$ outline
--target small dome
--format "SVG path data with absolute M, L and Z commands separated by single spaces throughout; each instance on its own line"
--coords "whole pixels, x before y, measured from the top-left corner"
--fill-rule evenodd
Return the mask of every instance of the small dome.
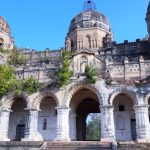
M 0 30 L 7 33 L 8 34 L 10 34 L 10 28 L 8 24 L 2 16 L 0 16 Z
M 73 18 L 70 24 L 68 35 L 72 33 L 75 30 L 81 28 L 85 28 L 98 27 L 108 32 L 112 31 L 111 30 L 111 29 L 108 19 L 102 14 L 98 12 L 91 10 L 87 10 L 89 11 L 85 11 L 79 14 Z

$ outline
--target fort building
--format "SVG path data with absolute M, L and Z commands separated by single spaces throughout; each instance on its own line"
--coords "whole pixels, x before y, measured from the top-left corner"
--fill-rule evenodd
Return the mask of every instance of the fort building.
M 89 113 L 100 113 L 101 131 L 101 141 L 107 142 L 112 141 L 131 141 L 146 142 L 150 141 L 150 107 L 149 109 L 150 101 L 150 38 L 144 38 L 143 40 L 137 39 L 133 43 L 126 40 L 122 43 L 115 42 L 113 38 L 113 34 L 109 20 L 105 15 L 97 11 L 93 2 L 88 0 L 85 4 L 84 10 L 73 18 L 71 21 L 68 32 L 65 38 L 65 49 L 71 51 L 71 64 L 70 68 L 73 72 L 68 85 L 62 88 L 53 87 L 53 77 L 61 64 L 62 49 L 58 50 L 51 50 L 47 49 L 43 51 L 39 51 L 27 49 L 19 49 L 26 59 L 26 64 L 15 66 L 16 75 L 18 79 L 24 79 L 30 76 L 33 76 L 46 86 L 45 88 L 31 95 L 27 95 L 24 91 L 19 97 L 12 93 L 2 97 L 0 101 L 0 141 L 11 141 L 15 140 L 28 141 L 86 141 L 86 119 Z M 12 50 L 15 42 L 11 36 L 9 24 L 0 16 L 0 48 Z M 91 65 L 95 67 L 97 71 L 97 79 L 95 84 L 86 83 L 85 70 L 87 65 Z M 146 20 L 148 33 L 150 36 L 150 4 L 149 4 L 146 15 Z M 0 62 L 1 64 L 5 63 L 6 59 L 4 55 L 0 53 Z M 48 62 L 44 61 L 48 58 Z

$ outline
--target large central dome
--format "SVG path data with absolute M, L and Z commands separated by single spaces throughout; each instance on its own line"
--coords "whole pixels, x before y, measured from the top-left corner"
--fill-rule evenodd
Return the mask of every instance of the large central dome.
M 99 28 L 106 31 L 106 32 L 110 32 L 111 30 L 111 29 L 108 19 L 102 14 L 93 10 L 88 10 L 86 11 L 85 11 L 75 16 L 72 20 L 70 24 L 68 35 L 70 34 L 77 29 L 84 28 L 98 27 Z

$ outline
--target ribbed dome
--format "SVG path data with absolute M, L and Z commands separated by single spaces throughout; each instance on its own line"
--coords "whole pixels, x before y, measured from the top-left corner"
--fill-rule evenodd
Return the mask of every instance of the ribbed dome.
M 3 30 L 1 31 L 8 33 L 6 34 L 10 34 L 10 28 L 8 24 L 2 16 L 0 16 L 0 30 Z
M 98 27 L 108 32 L 111 31 L 110 25 L 108 19 L 102 14 L 98 12 L 91 10 L 87 11 L 85 11 L 79 14 L 73 18 L 70 24 L 68 35 L 72 33 L 75 30 L 81 28 L 85 28 Z

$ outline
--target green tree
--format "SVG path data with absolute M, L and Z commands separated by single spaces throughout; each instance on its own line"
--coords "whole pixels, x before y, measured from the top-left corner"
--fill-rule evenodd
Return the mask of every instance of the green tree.
M 32 76 L 30 76 L 30 77 L 26 79 L 23 86 L 23 90 L 25 91 L 30 95 L 36 92 L 40 89 L 40 85 L 39 81 Z
M 100 121 L 100 117 L 98 114 L 98 117 L 95 117 L 95 114 L 89 114 L 93 116 L 90 116 L 90 120 L 87 122 L 86 133 L 86 140 L 90 140 L 88 141 L 92 140 L 90 141 L 96 140 L 100 140 L 101 134 L 100 136 L 101 131 L 100 133 L 101 129 Z
M 94 84 L 96 83 L 97 73 L 96 67 L 95 69 L 92 65 L 87 65 L 85 69 L 85 74 L 88 82 Z
M 0 97 L 1 97 L 9 92 L 16 92 L 18 95 L 21 91 L 21 84 L 19 80 L 17 80 L 15 73 L 15 71 L 13 67 L 8 65 L 0 65 Z
M 13 66 L 17 65 L 20 65 L 25 64 L 26 60 L 23 54 L 21 54 L 21 52 L 17 49 L 15 48 L 11 50 L 8 54 L 8 63 L 11 65 L 15 65 Z
M 71 59 L 70 61 L 71 56 L 71 52 L 67 50 L 66 50 L 62 52 L 62 64 L 61 66 L 56 73 L 56 81 L 58 86 L 61 87 L 62 87 L 68 84 L 70 78 L 72 74 L 71 70 L 70 69 Z

